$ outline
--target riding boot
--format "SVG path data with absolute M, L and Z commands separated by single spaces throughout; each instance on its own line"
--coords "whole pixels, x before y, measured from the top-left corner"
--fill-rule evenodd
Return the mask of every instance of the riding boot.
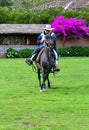
M 33 56 L 29 59 L 25 59 L 27 60 L 25 61 L 28 65 L 32 65 L 33 64 L 33 60 L 34 62 L 36 58 L 36 54 L 32 55 Z
M 55 64 L 53 70 L 56 71 L 60 71 L 60 68 L 56 65 L 58 64 Z

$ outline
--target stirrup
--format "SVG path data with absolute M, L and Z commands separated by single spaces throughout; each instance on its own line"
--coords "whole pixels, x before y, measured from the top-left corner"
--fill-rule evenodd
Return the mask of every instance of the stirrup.
M 60 71 L 60 67 L 59 69 L 57 65 L 55 65 L 53 69 L 55 71 Z

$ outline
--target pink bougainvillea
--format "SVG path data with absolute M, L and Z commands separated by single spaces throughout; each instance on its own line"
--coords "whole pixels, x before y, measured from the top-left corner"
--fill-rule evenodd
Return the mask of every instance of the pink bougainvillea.
M 65 39 L 67 36 L 71 36 L 75 38 L 82 38 L 84 36 L 89 36 L 89 26 L 86 26 L 86 20 L 73 18 L 65 19 L 65 17 L 63 16 L 56 16 L 56 17 L 52 23 L 50 23 L 51 27 L 55 28 L 54 29 L 53 32 L 57 35 L 63 35 Z

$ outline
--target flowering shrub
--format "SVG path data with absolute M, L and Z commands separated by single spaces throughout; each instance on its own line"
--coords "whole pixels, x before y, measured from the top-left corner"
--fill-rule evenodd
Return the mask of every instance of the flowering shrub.
M 57 35 L 63 35 L 64 39 L 68 36 L 71 36 L 76 39 L 81 38 L 84 36 L 89 36 L 89 26 L 86 26 L 86 20 L 73 18 L 65 19 L 65 17 L 63 16 L 56 16 L 56 17 L 52 23 L 50 23 L 51 27 L 55 28 L 54 29 L 53 32 Z

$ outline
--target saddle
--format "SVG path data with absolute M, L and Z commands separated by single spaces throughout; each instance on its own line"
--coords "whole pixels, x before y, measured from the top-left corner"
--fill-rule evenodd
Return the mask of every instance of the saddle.
M 38 63 L 40 61 L 40 57 L 43 52 L 45 48 L 44 46 L 38 54 L 35 61 Z

